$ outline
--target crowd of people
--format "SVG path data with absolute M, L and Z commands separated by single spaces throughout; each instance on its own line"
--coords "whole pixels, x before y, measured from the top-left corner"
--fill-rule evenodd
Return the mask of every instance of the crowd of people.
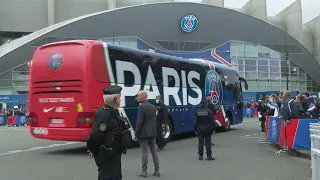
M 0 116 L 9 116 L 7 117 L 16 116 L 22 116 L 26 115 L 26 109 L 22 108 L 10 108 L 8 109 L 1 109 L 0 114 Z
M 261 128 L 263 133 L 265 130 L 265 121 L 267 116 L 277 117 L 281 117 L 285 120 L 296 119 L 319 119 L 320 109 L 320 91 L 318 96 L 311 96 L 307 93 L 298 92 L 297 96 L 292 96 L 289 91 L 285 91 L 280 95 L 273 94 L 268 97 L 264 96 L 262 99 L 257 102 L 255 102 L 253 106 L 256 108 L 258 117 L 261 122 Z

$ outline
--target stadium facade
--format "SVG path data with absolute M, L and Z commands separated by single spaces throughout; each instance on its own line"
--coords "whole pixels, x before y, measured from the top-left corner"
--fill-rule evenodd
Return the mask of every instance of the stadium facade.
M 301 2 L 299 0 L 274 17 L 268 17 L 266 11 L 266 0 L 251 0 L 241 9 L 228 9 L 223 7 L 223 0 L 205 0 L 201 3 L 173 3 L 169 0 L 160 1 L 156 0 L 82 0 L 78 1 L 66 0 L 44 0 L 30 1 L 7 0 L 1 3 L 0 14 L 0 41 L 6 42 L 0 48 L 0 94 L 14 94 L 27 92 L 28 64 L 35 48 L 47 43 L 77 39 L 95 39 L 126 46 L 189 58 L 204 58 L 230 66 L 238 70 L 241 75 L 247 79 L 250 92 L 274 90 L 281 91 L 287 89 L 287 82 L 291 91 L 299 90 L 312 92 L 317 91 L 320 83 L 317 73 L 320 68 L 320 18 L 318 17 L 306 24 L 302 24 Z M 12 12 L 6 6 L 16 7 L 18 11 Z M 23 35 L 20 39 L 12 40 Z

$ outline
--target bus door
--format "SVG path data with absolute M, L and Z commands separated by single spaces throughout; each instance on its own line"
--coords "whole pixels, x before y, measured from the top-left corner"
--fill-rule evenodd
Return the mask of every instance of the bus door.
M 248 85 L 245 79 L 241 77 L 240 76 L 239 81 L 240 81 L 237 87 L 238 89 L 239 87 L 239 91 L 241 95 L 241 99 L 237 102 L 239 111 L 238 112 L 238 119 L 242 121 L 241 122 L 243 121 L 243 114 L 244 112 L 242 111 L 246 110 L 246 108 L 244 109 L 243 97 L 242 92 L 243 94 L 243 87 L 244 89 L 244 90 L 248 90 Z

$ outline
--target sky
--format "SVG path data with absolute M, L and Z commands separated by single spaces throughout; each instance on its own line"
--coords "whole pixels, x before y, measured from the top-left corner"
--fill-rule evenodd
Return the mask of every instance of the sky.
M 311 20 L 315 17 L 320 15 L 320 0 L 301 0 L 302 5 L 302 9 L 303 23 L 307 22 Z M 267 0 L 267 12 L 269 16 L 274 16 L 293 3 L 296 0 Z M 248 2 L 250 0 L 224 0 L 225 4 L 225 7 L 234 8 L 240 8 Z M 174 0 L 177 1 L 182 1 L 197 2 L 201 2 L 201 0 Z

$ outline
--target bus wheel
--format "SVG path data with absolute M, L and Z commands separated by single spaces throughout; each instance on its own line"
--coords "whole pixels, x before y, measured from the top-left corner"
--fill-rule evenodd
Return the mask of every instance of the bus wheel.
M 231 119 L 230 115 L 227 115 L 225 122 L 225 125 L 223 129 L 225 132 L 230 130 L 231 123 Z
M 165 142 L 166 142 L 170 141 L 172 134 L 172 127 L 171 120 L 168 120 L 168 123 L 167 121 L 165 125 L 162 129 L 162 131 L 164 138 Z

